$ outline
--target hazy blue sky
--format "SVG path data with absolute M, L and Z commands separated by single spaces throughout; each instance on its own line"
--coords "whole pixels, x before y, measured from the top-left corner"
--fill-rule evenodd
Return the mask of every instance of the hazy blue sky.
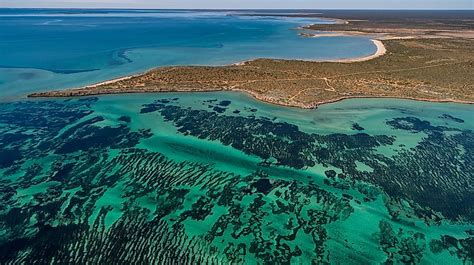
M 0 0 L 0 7 L 93 7 L 97 8 L 101 7 L 118 8 L 223 8 L 233 8 L 237 9 L 242 8 L 305 8 L 322 9 L 327 8 L 368 9 L 473 9 L 474 0 L 200 0 L 102 0 Z

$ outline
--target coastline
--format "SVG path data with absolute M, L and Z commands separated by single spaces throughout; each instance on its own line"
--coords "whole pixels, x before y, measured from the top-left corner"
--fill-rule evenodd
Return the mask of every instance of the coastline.
M 250 90 L 238 89 L 227 89 L 224 88 L 220 89 L 198 90 L 180 90 L 158 91 L 144 91 L 140 90 L 116 91 L 110 91 L 106 93 L 89 93 L 81 95 L 67 95 L 63 94 L 49 95 L 45 95 L 42 93 L 36 93 L 28 95 L 28 98 L 76 98 L 94 96 L 120 95 L 123 94 L 146 94 L 169 93 L 201 93 L 224 92 L 232 92 L 243 93 L 248 95 L 256 100 L 269 104 L 278 106 L 305 109 L 317 109 L 318 106 L 339 102 L 344 100 L 357 99 L 390 99 L 409 100 L 436 103 L 450 103 L 470 105 L 474 105 L 474 101 L 451 99 L 435 99 L 411 97 L 383 96 L 375 96 L 377 95 L 369 96 L 360 95 L 348 96 L 344 96 L 332 99 L 318 101 L 308 104 L 304 104 L 295 102 L 291 103 L 282 102 L 277 99 L 258 94 Z
M 387 50 L 385 46 L 381 40 L 375 39 L 371 39 L 371 40 L 376 47 L 376 51 L 374 54 L 363 57 L 334 60 L 326 61 L 329 62 L 335 62 L 346 63 L 363 62 L 371 60 L 384 55 L 386 54 Z
M 438 103 L 451 103 L 460 104 L 473 105 L 474 101 L 467 101 L 452 99 L 431 99 L 425 98 L 407 97 L 403 97 L 383 96 L 348 96 L 344 97 L 341 97 L 336 99 L 318 102 L 316 103 L 315 104 L 312 108 L 316 108 L 316 107 L 321 105 L 333 103 L 345 100 L 356 99 L 390 99 L 409 100 L 425 102 Z
M 375 53 L 366 56 L 350 58 L 344 58 L 332 60 L 303 60 L 301 61 L 314 62 L 325 62 L 346 63 L 365 62 L 376 58 L 382 56 L 386 54 L 387 50 L 381 39 L 375 38 L 370 38 L 370 41 L 375 45 L 376 49 Z M 314 38 L 325 37 L 334 37 L 339 36 L 346 37 L 353 36 L 348 34 L 342 34 L 336 33 L 338 34 L 327 33 L 329 34 L 321 34 L 303 35 L 301 36 Z M 243 61 L 230 64 L 234 66 L 242 66 L 259 59 L 259 58 L 252 59 Z M 279 60 L 278 58 L 274 60 Z
M 299 61 L 312 62 L 318 62 L 341 63 L 350 63 L 363 62 L 371 60 L 381 56 L 385 55 L 387 51 L 385 46 L 381 40 L 375 39 L 370 39 L 376 47 L 376 50 L 374 54 L 361 57 L 349 58 L 345 59 L 327 60 L 301 60 Z M 68 88 L 60 90 L 58 91 L 72 91 L 81 89 L 96 88 L 100 86 L 112 84 L 117 82 L 129 80 L 138 77 L 145 75 L 154 70 L 160 69 L 165 67 L 155 67 L 141 73 L 130 75 L 123 76 L 112 79 L 107 80 L 80 87 Z M 262 58 L 254 58 L 256 59 L 247 60 L 230 64 L 225 66 L 244 66 L 254 61 L 261 59 Z M 35 96 L 38 94 L 49 93 L 47 92 L 31 93 L 26 97 L 46 97 L 44 96 Z M 167 68 L 172 69 L 176 67 L 166 67 Z M 130 93 L 141 93 L 139 92 L 127 92 Z M 232 91 L 243 91 L 241 90 L 231 90 Z M 219 90 L 208 90 L 211 91 L 221 91 Z M 277 61 L 282 59 L 272 59 Z M 109 93 L 112 94 L 120 94 L 118 93 Z M 185 66 L 177 66 L 180 67 L 187 67 Z M 98 95 L 104 95 L 102 94 L 95 94 Z M 59 96 L 62 97 L 68 97 L 66 96 Z M 343 34 L 338 36 L 344 36 Z M 227 90 L 222 88 L 221 90 Z M 49 92 L 55 92 L 54 90 Z
M 136 74 L 124 76 L 116 78 L 103 81 L 89 85 L 88 85 L 81 87 L 65 89 L 66 90 L 75 90 L 80 89 L 95 88 L 104 85 L 112 84 L 116 82 L 128 80 L 144 75 L 153 70 L 154 69 L 151 69 L 144 72 Z
M 81 87 L 29 94 L 28 98 L 49 97 L 75 97 L 114 94 L 176 92 L 202 92 L 233 91 L 245 93 L 256 99 L 270 104 L 307 109 L 313 109 L 321 105 L 354 98 L 390 98 L 442 103 L 474 104 L 471 94 L 465 94 L 464 90 L 472 85 L 472 80 L 463 72 L 473 61 L 463 55 L 464 50 L 462 45 L 451 53 L 438 49 L 439 45 L 453 45 L 448 42 L 459 43 L 459 39 L 416 35 L 402 36 L 380 33 L 324 31 L 315 34 L 299 33 L 305 37 L 352 36 L 367 36 L 377 49 L 373 54 L 362 57 L 332 60 L 300 60 L 254 59 L 223 66 L 181 66 L 153 68 L 142 73 L 124 76 Z M 431 63 L 444 60 L 452 61 L 452 55 L 456 56 L 462 63 Z M 448 76 L 455 82 L 444 80 L 442 72 L 447 70 L 457 74 Z M 406 79 L 406 71 L 412 78 Z M 417 53 L 411 58 L 410 52 Z M 375 63 L 369 62 L 379 57 Z M 413 58 L 425 58 L 418 61 Z M 413 72 L 420 71 L 418 76 Z M 351 24 L 346 21 L 343 25 Z M 436 44 L 430 44 L 434 40 Z M 420 52 L 424 54 L 420 57 Z

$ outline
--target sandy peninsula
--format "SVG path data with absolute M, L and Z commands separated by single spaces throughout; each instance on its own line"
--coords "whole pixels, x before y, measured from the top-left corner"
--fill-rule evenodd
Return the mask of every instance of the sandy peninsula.
M 474 31 L 469 27 L 463 27 L 463 21 L 459 21 L 460 25 L 450 21 L 444 24 L 440 21 L 422 28 L 417 23 L 415 28 L 409 28 L 405 20 L 400 20 L 398 30 L 395 22 L 386 23 L 362 21 L 321 25 L 311 25 L 308 29 L 315 29 L 314 34 L 305 29 L 304 37 L 319 37 L 331 35 L 361 35 L 370 37 L 376 47 L 376 52 L 372 55 L 360 58 L 351 58 L 328 62 L 263 59 L 258 59 L 227 66 L 213 67 L 190 67 L 186 66 L 157 68 L 141 74 L 111 80 L 80 88 L 34 93 L 29 97 L 68 97 L 128 93 L 216 91 L 238 91 L 247 93 L 260 100 L 274 104 L 312 109 L 318 105 L 350 98 L 398 98 L 439 102 L 474 103 Z

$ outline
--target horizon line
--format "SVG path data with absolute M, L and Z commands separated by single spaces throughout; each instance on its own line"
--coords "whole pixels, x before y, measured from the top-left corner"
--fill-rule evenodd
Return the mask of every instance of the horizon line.
M 320 9 L 314 8 L 141 8 L 109 7 L 0 7 L 0 9 L 67 9 L 77 9 L 100 10 L 190 10 L 203 11 L 207 10 L 212 11 L 228 11 L 251 10 L 272 10 L 276 11 L 280 10 L 283 11 L 287 10 L 320 11 L 324 10 L 331 11 L 335 10 L 336 11 L 376 11 L 380 10 L 385 11 L 473 11 L 473 8 L 467 9 L 440 9 L 406 8 L 342 8 L 324 8 Z

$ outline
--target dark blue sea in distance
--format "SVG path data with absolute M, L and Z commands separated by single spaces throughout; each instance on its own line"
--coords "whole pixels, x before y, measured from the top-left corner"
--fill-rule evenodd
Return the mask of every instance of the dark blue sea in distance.
M 261 57 L 312 60 L 327 60 L 367 56 L 376 50 L 368 38 L 338 37 L 305 38 L 299 35 L 301 26 L 313 23 L 334 23 L 330 20 L 271 16 L 249 16 L 237 11 L 81 10 L 50 10 L 0 9 L 0 264 L 471 264 L 474 260 L 473 200 L 474 160 L 473 105 L 435 103 L 390 99 L 352 99 L 308 109 L 282 107 L 258 101 L 243 93 L 230 92 L 131 94 L 73 98 L 25 99 L 28 92 L 86 85 L 167 65 L 223 65 Z
M 300 36 L 298 27 L 314 23 L 334 23 L 323 19 L 244 16 L 239 12 L 211 12 L 140 10 L 34 10 L 0 9 L 0 88 L 5 95 L 12 95 L 34 91 L 38 89 L 50 89 L 84 85 L 133 73 L 141 72 L 153 67 L 175 65 L 223 65 L 261 57 L 269 58 L 321 60 L 358 57 L 373 53 L 376 47 L 366 38 L 352 37 L 305 38 Z

